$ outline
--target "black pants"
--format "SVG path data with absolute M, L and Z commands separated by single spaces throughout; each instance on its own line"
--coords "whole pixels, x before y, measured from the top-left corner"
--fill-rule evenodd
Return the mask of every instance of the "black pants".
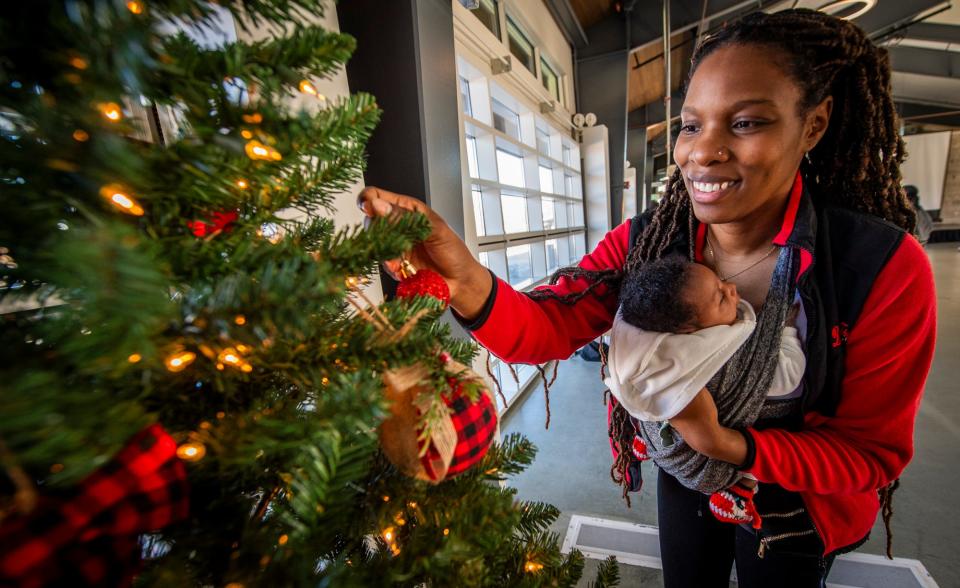
M 807 536 L 808 543 L 793 551 L 770 549 L 766 551 L 763 558 L 758 557 L 760 542 L 756 534 L 738 525 L 718 521 L 709 510 L 709 496 L 685 488 L 676 479 L 660 470 L 658 477 L 658 500 L 659 536 L 665 588 L 728 588 L 732 564 L 735 560 L 739 587 L 744 588 L 821 588 L 826 586 L 826 578 L 834 557 L 822 558 L 818 549 L 819 537 Z M 761 487 L 757 502 L 758 510 L 763 514 L 759 500 L 765 489 Z

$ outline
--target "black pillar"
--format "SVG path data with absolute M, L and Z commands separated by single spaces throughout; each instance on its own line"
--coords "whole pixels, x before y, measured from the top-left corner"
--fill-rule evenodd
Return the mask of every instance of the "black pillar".
M 442 217 L 459 234 L 463 237 L 463 204 L 457 105 L 457 81 L 454 48 L 452 7 L 449 0 L 351 0 L 337 5 L 341 30 L 357 38 L 357 49 L 346 67 L 351 92 L 368 92 L 374 95 L 383 112 L 381 121 L 368 144 L 368 167 L 364 175 L 366 183 L 422 199 Z

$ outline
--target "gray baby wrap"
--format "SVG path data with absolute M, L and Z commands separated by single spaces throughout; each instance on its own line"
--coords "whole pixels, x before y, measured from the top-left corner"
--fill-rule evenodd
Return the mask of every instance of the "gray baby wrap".
M 761 417 L 783 416 L 795 408 L 800 399 L 768 399 L 767 395 L 776 369 L 784 323 L 794 298 L 794 283 L 799 259 L 798 250 L 786 246 L 780 251 L 767 296 L 757 319 L 757 326 L 747 340 L 707 385 L 716 403 L 721 425 L 737 429 L 752 425 Z M 661 423 L 640 421 L 640 431 L 647 445 L 649 455 L 659 467 L 679 480 L 684 486 L 700 492 L 711 493 L 728 486 L 737 480 L 740 474 L 734 465 L 708 458 L 694 451 L 683 442 L 679 434 L 674 432 L 676 442 L 665 447 L 659 431 Z

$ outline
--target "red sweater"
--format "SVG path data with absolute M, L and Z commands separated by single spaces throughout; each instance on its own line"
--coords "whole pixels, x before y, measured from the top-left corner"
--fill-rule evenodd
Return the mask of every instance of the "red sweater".
M 803 430 L 794 433 L 782 429 L 750 430 L 756 445 L 756 458 L 749 472 L 760 480 L 800 492 L 828 553 L 862 539 L 871 529 L 879 509 L 877 490 L 898 477 L 912 457 L 915 418 L 934 351 L 936 317 L 934 282 L 928 258 L 916 240 L 908 235 L 877 277 L 860 316 L 848 336 L 843 395 L 834 418 L 808 412 Z M 554 300 L 534 301 L 497 278 L 496 294 L 490 314 L 472 334 L 481 344 L 504 361 L 530 364 L 565 358 L 610 328 L 618 305 L 617 298 L 601 289 L 602 298 L 586 296 L 572 307 Z M 623 268 L 628 251 L 629 220 L 608 233 L 593 252 L 583 258 L 579 266 L 591 270 Z M 584 288 L 583 284 L 565 277 L 555 286 L 543 286 L 563 293 Z

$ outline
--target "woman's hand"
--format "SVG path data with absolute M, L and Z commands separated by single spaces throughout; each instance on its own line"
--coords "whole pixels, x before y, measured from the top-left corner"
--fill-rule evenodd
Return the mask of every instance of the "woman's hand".
M 415 246 L 408 255 L 408 260 L 418 269 L 430 269 L 440 274 L 446 280 L 451 292 L 451 307 L 468 320 L 478 315 L 492 288 L 492 279 L 487 269 L 475 260 L 463 241 L 436 212 L 417 199 L 369 186 L 361 192 L 357 201 L 360 208 L 369 218 L 386 217 L 406 211 L 415 211 L 425 214 L 431 223 L 432 230 L 427 239 Z M 383 262 L 384 269 L 395 279 L 399 280 L 400 260 L 394 259 Z

